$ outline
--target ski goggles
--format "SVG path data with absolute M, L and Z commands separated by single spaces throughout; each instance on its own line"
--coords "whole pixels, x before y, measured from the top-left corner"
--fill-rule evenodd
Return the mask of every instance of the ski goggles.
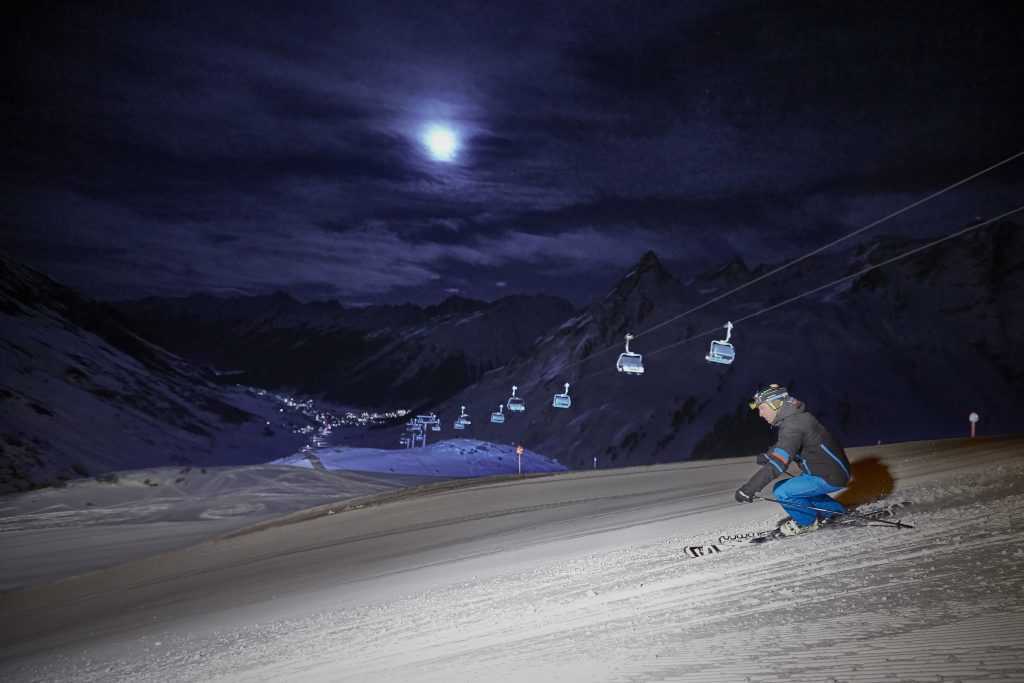
M 752 400 L 748 402 L 748 404 L 751 410 L 755 410 L 762 404 L 768 404 L 774 409 L 780 408 L 784 399 L 776 398 L 763 401 L 758 401 Z M 777 400 L 780 405 L 770 405 L 776 402 Z
M 748 401 L 748 404 L 751 410 L 755 410 L 761 403 L 772 403 L 776 401 L 784 401 L 788 396 L 788 392 L 783 388 L 780 392 L 773 393 L 757 396 Z

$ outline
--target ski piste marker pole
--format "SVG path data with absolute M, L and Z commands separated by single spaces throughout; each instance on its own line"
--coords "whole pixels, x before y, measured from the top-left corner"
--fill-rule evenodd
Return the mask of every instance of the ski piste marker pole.
M 776 499 L 769 497 L 755 494 L 754 497 L 763 500 L 826 513 L 830 516 L 843 515 L 861 519 L 869 523 L 880 523 L 893 526 L 899 528 L 905 528 L 912 529 L 916 527 L 898 521 L 894 522 L 888 520 L 867 518 L 852 512 L 839 513 L 833 510 L 829 510 L 813 506 L 804 505 L 788 501 L 784 503 Z

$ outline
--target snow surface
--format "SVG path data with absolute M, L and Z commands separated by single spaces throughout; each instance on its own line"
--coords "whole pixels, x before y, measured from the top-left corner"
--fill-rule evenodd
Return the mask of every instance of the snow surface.
M 392 475 L 385 477 L 363 474 L 300 470 L 293 467 L 268 465 L 260 466 L 205 468 L 153 468 L 120 472 L 93 479 L 72 480 L 63 488 L 48 488 L 0 497 L 0 592 L 64 578 L 206 541 L 253 523 L 320 505 L 438 481 L 436 477 Z
M 362 472 L 392 473 L 453 478 L 476 477 L 509 474 L 568 471 L 564 465 L 524 448 L 520 467 L 514 445 L 494 444 L 473 439 L 449 439 L 433 444 L 404 450 L 337 447 L 304 450 L 291 456 L 274 461 L 273 464 L 312 468 L 321 463 L 326 470 L 342 470 Z
M 34 482 L 54 483 L 60 477 L 90 476 L 121 470 L 158 466 L 204 467 L 263 463 L 299 447 L 306 439 L 282 423 L 296 416 L 278 412 L 278 401 L 269 396 L 257 396 L 242 386 L 222 387 L 208 381 L 198 368 L 140 340 L 134 340 L 151 355 L 134 357 L 64 316 L 74 297 L 65 306 L 52 301 L 41 311 L 6 297 L 0 286 L 0 306 L 25 307 L 21 315 L 0 315 L 0 401 L 0 491 L 25 490 Z
M 251 524 L 317 506 L 450 479 L 515 474 L 519 473 L 514 447 L 466 439 L 455 439 L 406 450 L 314 448 L 264 466 L 205 468 L 153 468 L 127 471 L 96 478 L 73 480 L 64 488 L 51 488 L 0 497 L 0 592 L 75 575 L 199 543 Z M 563 466 L 524 448 L 522 473 L 565 471 Z
M 737 505 L 731 494 L 756 468 L 751 458 L 481 481 L 401 491 L 344 506 L 323 506 L 187 549 L 0 596 L 0 676 L 5 680 L 137 681 L 141 680 L 466 681 L 1024 681 L 1024 436 L 890 445 L 851 450 L 856 479 L 840 496 L 847 503 L 876 498 L 917 502 L 903 518 L 914 530 L 879 527 L 838 529 L 699 559 L 688 559 L 680 550 L 728 534 L 770 527 L 784 517 L 774 504 Z

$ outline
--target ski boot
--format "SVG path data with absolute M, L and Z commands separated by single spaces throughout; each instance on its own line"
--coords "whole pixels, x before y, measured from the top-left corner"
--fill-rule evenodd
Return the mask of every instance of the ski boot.
M 784 522 L 778 529 L 779 536 L 786 537 L 795 536 L 815 531 L 819 529 L 819 523 L 817 519 L 809 525 L 805 526 L 801 526 L 791 519 Z

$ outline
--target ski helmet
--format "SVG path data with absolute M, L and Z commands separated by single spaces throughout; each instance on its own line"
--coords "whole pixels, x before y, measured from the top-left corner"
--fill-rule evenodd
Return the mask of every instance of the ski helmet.
M 789 396 L 786 388 L 776 384 L 772 384 L 760 388 L 753 396 L 749 403 L 750 409 L 755 410 L 760 404 L 769 403 L 774 409 L 778 409 L 783 401 Z

